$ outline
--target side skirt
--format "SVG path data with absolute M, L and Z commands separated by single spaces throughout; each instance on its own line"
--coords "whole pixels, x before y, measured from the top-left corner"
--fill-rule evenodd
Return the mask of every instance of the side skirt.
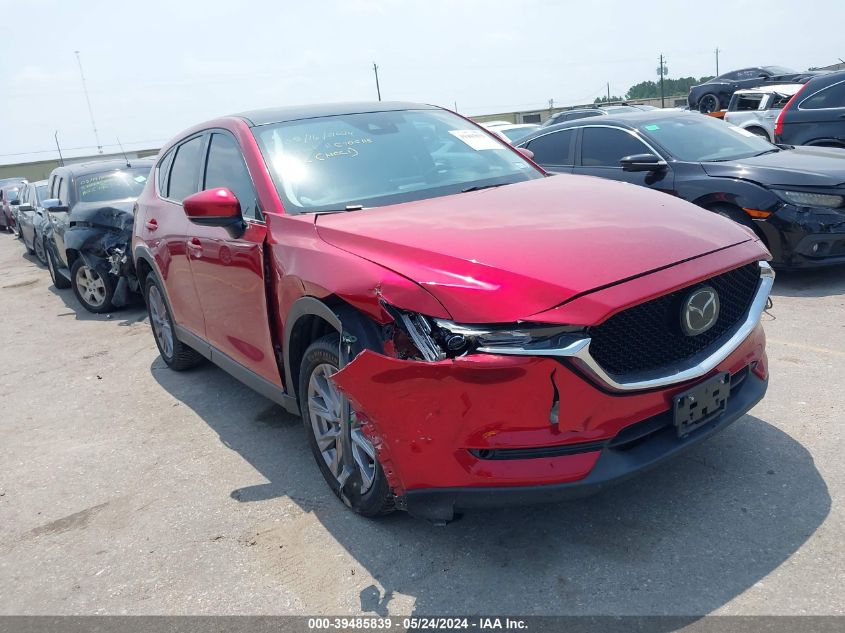
M 250 388 L 284 408 L 288 412 L 294 415 L 299 415 L 300 413 L 296 398 L 288 394 L 281 388 L 236 361 L 207 342 L 181 326 L 175 325 L 175 332 L 178 339 L 199 353 L 219 367 Z

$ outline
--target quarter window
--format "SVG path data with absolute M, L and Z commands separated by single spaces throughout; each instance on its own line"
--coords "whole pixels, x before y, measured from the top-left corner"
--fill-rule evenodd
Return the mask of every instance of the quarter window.
M 527 148 L 534 153 L 534 161 L 540 164 L 553 165 L 564 165 L 569 166 L 574 164 L 573 157 L 573 142 L 575 135 L 575 129 L 566 129 L 539 137 L 529 142 Z
M 211 136 L 203 189 L 222 187 L 227 188 L 233 192 L 240 203 L 242 213 L 245 218 L 260 219 L 254 187 L 237 142 L 229 134 L 215 133 Z
M 170 172 L 167 197 L 177 202 L 181 202 L 186 197 L 198 191 L 197 187 L 199 166 L 201 161 L 201 154 L 203 139 L 201 135 L 184 143 L 178 147 Z
M 801 109 L 816 109 L 845 108 L 845 82 L 840 82 L 824 89 L 809 97 L 802 102 L 800 106 Z
M 158 191 L 161 195 L 165 195 L 167 191 L 168 177 L 170 168 L 175 152 L 174 150 L 170 150 L 158 164 L 156 178 L 157 176 L 157 183 Z
M 620 129 L 601 127 L 585 127 L 583 130 L 581 155 L 583 167 L 612 167 L 621 168 L 620 160 L 627 156 L 651 152 L 646 145 L 632 135 Z

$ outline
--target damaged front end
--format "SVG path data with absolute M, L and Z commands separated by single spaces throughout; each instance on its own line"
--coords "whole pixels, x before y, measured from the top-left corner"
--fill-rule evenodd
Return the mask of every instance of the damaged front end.
M 392 320 L 380 328 L 380 347 L 347 345 L 340 370 L 331 379 L 346 398 L 357 423 L 370 441 L 399 506 L 433 521 L 449 521 L 457 510 L 467 507 L 531 503 L 587 494 L 651 466 L 691 446 L 738 419 L 765 394 L 768 376 L 764 334 L 759 322 L 773 279 L 770 267 L 760 263 L 760 279 L 745 320 L 728 332 L 719 348 L 677 372 L 644 372 L 629 378 L 609 375 L 594 364 L 590 355 L 591 327 L 523 322 L 512 324 L 461 324 L 400 309 L 382 301 L 384 311 Z M 725 375 L 730 392 L 729 406 L 721 416 L 685 438 L 678 437 L 672 412 L 675 398 L 696 383 Z M 345 341 L 350 335 L 344 322 Z
M 68 227 L 64 237 L 65 249 L 68 255 L 68 265 L 72 266 L 76 258 L 81 258 L 88 267 L 103 275 L 108 275 L 116 280 L 115 292 L 110 301 L 116 306 L 123 306 L 129 301 L 129 292 L 140 292 L 139 286 L 132 259 L 129 255 L 134 216 L 132 212 L 133 203 L 115 203 L 105 206 L 78 204 L 70 214 Z

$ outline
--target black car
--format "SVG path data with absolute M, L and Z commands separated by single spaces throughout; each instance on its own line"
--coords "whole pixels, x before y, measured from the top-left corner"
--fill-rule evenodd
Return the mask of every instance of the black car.
M 698 110 L 703 113 L 710 113 L 727 108 L 733 93 L 737 90 L 757 87 L 765 83 L 802 83 L 824 71 L 805 71 L 801 72 L 778 66 L 762 66 L 742 69 L 723 74 L 704 83 L 691 87 L 688 96 L 689 109 Z
M 35 254 L 42 263 L 46 265 L 46 252 L 44 248 L 44 234 L 47 221 L 47 213 L 42 204 L 46 197 L 47 187 L 47 180 L 24 184 L 19 193 L 19 202 L 16 220 L 16 229 L 30 254 Z
M 133 207 L 148 178 L 153 162 L 149 159 L 129 161 L 101 161 L 65 166 L 54 169 L 49 178 L 47 198 L 42 204 L 48 213 L 49 223 L 45 232 L 45 248 L 48 268 L 55 286 L 60 289 L 71 287 L 82 305 L 91 312 L 102 313 L 127 303 L 129 291 L 138 291 L 138 284 L 128 252 L 133 226 Z
M 610 106 L 597 106 L 599 105 L 574 108 L 558 112 L 549 117 L 542 125 L 542 128 L 572 120 L 607 115 L 621 114 L 635 112 L 641 109 L 643 106 L 616 105 Z
M 747 226 L 761 236 L 773 255 L 775 263 L 785 268 L 818 266 L 845 262 L 845 150 L 803 147 L 783 149 L 750 132 L 719 120 L 692 112 L 661 112 L 657 111 L 569 122 L 537 131 L 520 140 L 518 146 L 533 151 L 534 160 L 550 172 L 591 175 L 642 185 L 677 196 Z
M 776 142 L 792 145 L 809 145 L 827 147 L 845 148 L 845 70 L 816 77 L 807 82 L 793 97 L 780 113 L 775 128 Z

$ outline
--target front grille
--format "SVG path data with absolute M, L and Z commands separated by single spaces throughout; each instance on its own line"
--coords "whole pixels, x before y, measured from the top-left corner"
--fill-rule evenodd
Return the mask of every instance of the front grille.
M 714 349 L 730 336 L 748 312 L 760 281 L 760 269 L 756 262 L 709 279 L 705 281 L 622 311 L 589 331 L 591 337 L 590 352 L 597 363 L 607 372 L 617 376 L 638 372 L 655 370 L 679 363 L 709 349 Z M 717 323 L 709 330 L 697 336 L 686 336 L 681 329 L 681 311 L 683 302 L 692 288 L 708 284 L 718 292 L 720 304 L 720 311 Z

